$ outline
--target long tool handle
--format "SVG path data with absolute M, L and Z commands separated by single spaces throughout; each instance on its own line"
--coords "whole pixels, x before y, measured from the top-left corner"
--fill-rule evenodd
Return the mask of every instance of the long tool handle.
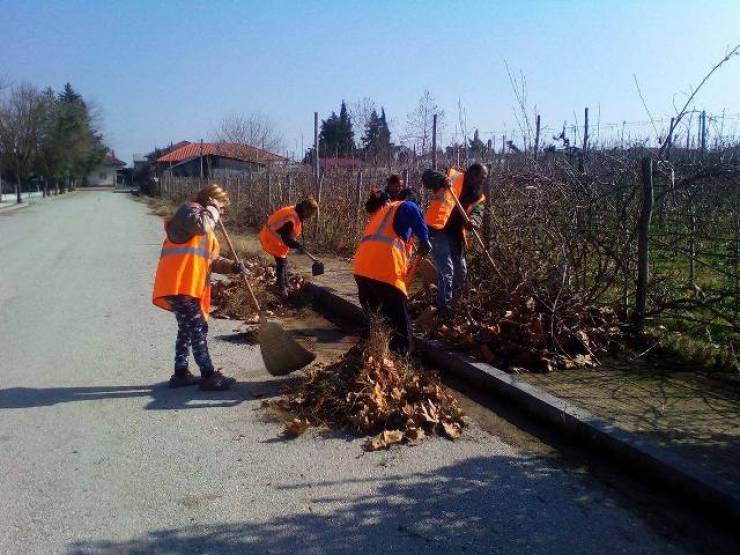
M 504 279 L 502 274 L 479 234 L 476 229 L 472 228 L 471 230 L 479 245 L 487 257 L 489 262 L 500 279 Z M 469 224 L 469 219 L 463 207 L 453 189 L 451 193 L 457 208 L 460 212 L 466 224 Z
M 218 221 L 221 231 L 225 238 L 233 258 L 239 264 L 241 263 L 229 236 L 221 219 Z M 250 299 L 252 302 L 257 312 L 261 315 L 261 309 L 258 301 L 254 293 L 247 277 L 245 274 L 241 274 L 248 291 Z
M 308 257 L 314 262 L 320 262 L 320 260 L 308 252 L 304 250 L 303 249 L 303 254 L 304 254 Z
M 418 268 L 422 258 L 417 256 L 409 263 L 407 271 L 404 280 L 407 288 L 410 288 L 416 275 Z

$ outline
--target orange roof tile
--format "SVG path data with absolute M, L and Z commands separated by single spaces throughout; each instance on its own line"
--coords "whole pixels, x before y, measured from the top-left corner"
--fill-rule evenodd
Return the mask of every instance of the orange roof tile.
M 157 159 L 157 163 L 177 163 L 203 155 L 216 155 L 239 160 L 252 162 L 277 161 L 285 161 L 288 159 L 265 150 L 252 146 L 234 143 L 194 143 L 190 143 L 176 149 L 165 155 Z

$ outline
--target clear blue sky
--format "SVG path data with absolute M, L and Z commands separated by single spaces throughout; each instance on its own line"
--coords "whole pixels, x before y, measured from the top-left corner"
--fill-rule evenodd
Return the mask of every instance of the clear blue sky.
M 394 133 L 402 130 L 407 114 L 426 87 L 448 113 L 448 131 L 454 131 L 459 97 L 467 111 L 468 127 L 489 131 L 516 130 L 513 108 L 515 100 L 503 63 L 526 74 L 530 106 L 536 105 L 545 124 L 555 127 L 582 117 L 583 107 L 590 106 L 594 126 L 599 110 L 602 123 L 647 120 L 631 76 L 635 73 L 654 117 L 670 116 L 674 93 L 686 92 L 729 47 L 740 41 L 740 1 L 515 1 L 396 2 L 384 1 L 241 1 L 180 2 L 138 1 L 112 2 L 1 0 L 0 11 L 0 72 L 14 81 L 61 88 L 66 80 L 101 108 L 106 142 L 129 164 L 133 152 L 145 152 L 171 141 L 209 139 L 223 115 L 258 111 L 270 116 L 286 136 L 286 148 L 292 151 L 311 141 L 314 110 L 324 118 L 344 100 L 370 96 L 395 120 Z M 697 107 L 713 112 L 740 113 L 740 59 L 736 58 L 702 91 Z

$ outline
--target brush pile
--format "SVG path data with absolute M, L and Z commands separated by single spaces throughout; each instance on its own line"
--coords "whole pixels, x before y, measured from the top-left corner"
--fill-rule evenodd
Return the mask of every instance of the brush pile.
M 293 416 L 284 433 L 288 436 L 300 435 L 309 425 L 345 429 L 361 435 L 374 434 L 365 442 L 368 450 L 383 449 L 398 443 L 417 444 L 428 436 L 435 435 L 455 439 L 461 435 L 464 426 L 463 415 L 456 399 L 444 388 L 436 375 L 417 369 L 406 359 L 394 356 L 388 349 L 388 333 L 382 326 L 372 324 L 369 338 L 353 348 L 332 364 L 316 366 L 307 370 L 296 385 L 287 386 L 286 397 L 273 405 Z
M 598 307 L 576 302 L 550 309 L 534 296 L 520 293 L 506 294 L 501 291 L 472 289 L 452 304 L 448 321 L 440 322 L 433 318 L 424 318 L 425 322 L 417 327 L 428 336 L 478 357 L 500 368 L 515 372 L 523 369 L 538 372 L 548 372 L 560 368 L 593 367 L 599 364 L 599 358 L 617 346 L 624 337 L 616 313 L 607 307 Z M 416 299 L 412 304 L 412 313 L 420 314 L 433 301 L 430 294 Z
M 215 318 L 236 319 L 246 319 L 255 315 L 253 306 L 249 299 L 242 279 L 236 275 L 229 279 L 218 281 L 212 286 L 212 302 L 215 307 L 211 313 Z M 275 294 L 275 267 L 256 257 L 255 258 L 243 261 L 248 270 L 247 277 L 260 304 L 267 312 L 278 313 L 285 309 L 285 305 Z M 301 275 L 290 274 L 288 284 L 289 295 L 299 294 L 304 288 L 304 279 Z

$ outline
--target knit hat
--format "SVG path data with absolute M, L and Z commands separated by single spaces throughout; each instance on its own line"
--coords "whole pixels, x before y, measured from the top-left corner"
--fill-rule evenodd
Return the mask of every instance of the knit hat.
M 421 178 L 423 186 L 427 188 L 435 190 L 440 188 L 444 186 L 447 178 L 443 173 L 435 170 L 427 169 L 422 174 Z

